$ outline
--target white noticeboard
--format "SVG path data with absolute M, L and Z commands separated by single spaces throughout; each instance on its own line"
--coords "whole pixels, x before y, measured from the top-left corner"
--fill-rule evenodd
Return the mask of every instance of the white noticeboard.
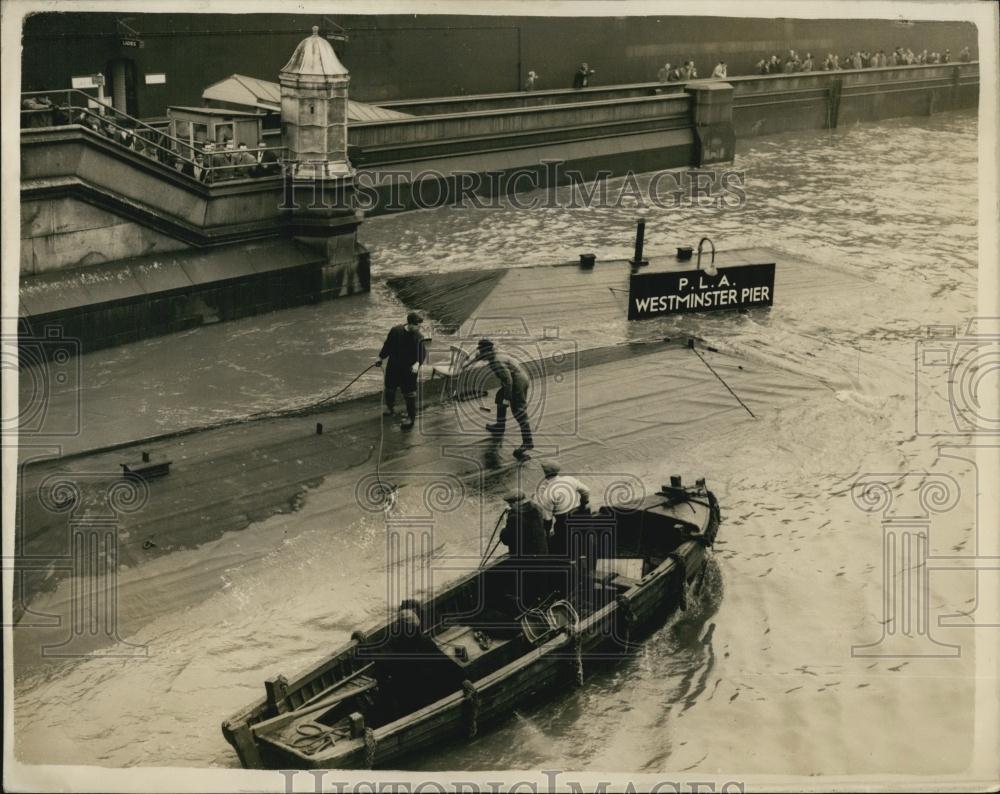
M 103 75 L 99 74 L 93 74 L 95 75 L 75 76 L 71 78 L 71 87 L 75 89 L 94 89 L 104 86 L 104 80 Z
M 157 85 L 166 84 L 166 75 L 163 73 L 147 73 L 145 76 L 145 85 Z

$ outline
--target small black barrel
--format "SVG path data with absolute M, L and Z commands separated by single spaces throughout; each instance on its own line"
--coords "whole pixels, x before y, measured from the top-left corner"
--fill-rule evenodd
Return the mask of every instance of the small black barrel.
M 679 475 L 670 475 L 670 483 L 672 488 L 682 488 L 682 477 Z
M 687 261 L 691 259 L 693 254 L 693 248 L 690 246 L 682 246 L 677 248 L 677 259 L 681 261 Z
M 584 253 L 580 255 L 580 267 L 584 269 L 591 269 L 594 267 L 596 260 L 596 255 L 593 253 Z

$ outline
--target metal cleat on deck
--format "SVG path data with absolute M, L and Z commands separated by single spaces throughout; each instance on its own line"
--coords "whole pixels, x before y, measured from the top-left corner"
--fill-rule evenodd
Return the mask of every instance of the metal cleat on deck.
M 141 461 L 121 463 L 124 476 L 134 475 L 147 480 L 168 475 L 172 461 L 160 456 L 152 457 L 149 452 L 143 451 L 141 455 Z

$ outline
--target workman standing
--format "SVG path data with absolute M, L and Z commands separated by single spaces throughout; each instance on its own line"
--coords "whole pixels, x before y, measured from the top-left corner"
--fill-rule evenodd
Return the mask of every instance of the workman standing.
M 545 514 L 550 527 L 549 552 L 554 555 L 564 556 L 569 553 L 569 543 L 568 522 L 574 516 L 590 515 L 589 505 L 590 489 L 576 478 L 562 473 L 560 464 L 553 460 L 546 460 L 541 463 L 544 477 L 538 488 L 538 502 Z
M 549 552 L 547 533 L 544 526 L 545 519 L 541 508 L 527 497 L 521 489 L 516 489 L 504 498 L 509 505 L 505 526 L 500 535 L 500 539 L 508 548 L 510 556 L 545 556 Z
M 396 389 L 402 389 L 407 412 L 407 420 L 402 423 L 401 429 L 411 429 L 415 422 L 417 408 L 416 397 L 419 368 L 427 360 L 426 341 L 420 330 L 424 318 L 417 312 L 409 312 L 405 324 L 394 326 L 388 333 L 380 352 L 376 365 L 381 367 L 387 358 L 389 363 L 385 366 L 384 392 L 385 416 L 394 416 Z
M 496 437 L 502 437 L 505 432 L 508 407 L 521 428 L 522 445 L 513 452 L 514 456 L 519 459 L 525 456 L 528 451 L 534 448 L 531 430 L 527 414 L 527 403 L 530 379 L 523 367 L 510 356 L 498 352 L 492 340 L 483 338 L 477 344 L 477 354 L 464 366 L 469 366 L 479 361 L 484 361 L 501 383 L 495 397 L 496 409 L 496 424 L 486 425 L 486 429 Z
M 518 488 L 504 498 L 509 505 L 505 526 L 499 538 L 508 548 L 510 556 L 515 559 L 516 583 L 515 591 L 520 611 L 531 608 L 546 597 L 552 590 L 549 564 L 545 561 L 549 552 L 548 540 L 543 511 Z

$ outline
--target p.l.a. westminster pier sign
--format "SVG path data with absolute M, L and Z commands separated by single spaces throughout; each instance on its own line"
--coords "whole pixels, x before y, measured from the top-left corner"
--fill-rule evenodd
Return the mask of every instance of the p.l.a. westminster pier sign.
M 746 255 L 763 253 L 759 251 L 720 252 L 715 262 L 714 275 L 706 269 L 691 269 L 693 261 L 668 260 L 655 262 L 630 276 L 628 319 L 633 320 L 680 313 L 739 309 L 773 305 L 775 263 L 749 259 Z M 703 268 L 707 268 L 708 256 L 703 259 Z M 742 258 L 742 262 L 732 260 Z

